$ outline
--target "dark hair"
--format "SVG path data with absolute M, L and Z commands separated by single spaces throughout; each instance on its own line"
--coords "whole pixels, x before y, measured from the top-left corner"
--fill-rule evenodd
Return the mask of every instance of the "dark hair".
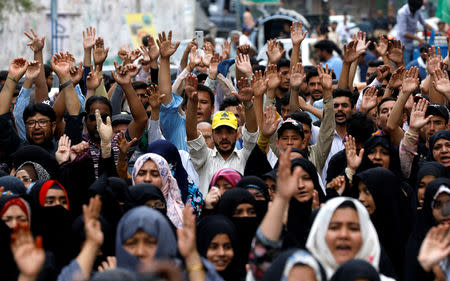
M 198 83 L 203 83 L 208 77 L 209 76 L 205 73 L 201 73 L 197 75 Z
M 277 64 L 277 70 L 279 71 L 281 67 L 286 67 L 290 68 L 290 61 L 288 59 L 282 58 Z
M 318 68 L 312 67 L 314 68 L 309 68 L 308 71 L 305 67 L 306 77 L 306 82 L 309 83 L 310 79 L 313 77 L 319 76 L 317 69 Z
M 198 84 L 197 89 L 197 91 L 201 91 L 208 92 L 209 94 L 211 105 L 212 106 L 214 106 L 214 100 L 215 100 L 213 91 L 208 87 L 202 84 Z
M 357 211 L 357 209 L 355 205 L 352 201 L 348 200 L 346 200 L 337 207 L 336 210 L 339 209 L 351 208 L 352 209 L 356 211 Z
M 45 76 L 46 79 L 51 75 L 53 71 L 51 66 L 48 64 L 44 64 L 44 68 Z
M 319 29 L 320 33 L 320 34 L 324 34 L 329 32 L 328 25 L 324 23 L 322 24 L 321 24 Z
M 148 40 L 150 39 L 150 35 L 147 35 L 142 38 L 142 43 L 144 46 L 148 46 Z
M 322 40 L 318 42 L 314 45 L 314 47 L 315 49 L 324 50 L 328 53 L 331 54 L 334 52 L 332 51 L 336 49 L 335 45 L 332 41 L 328 40 Z
M 147 84 L 147 83 L 140 81 L 134 81 L 133 83 L 132 81 L 132 86 L 134 90 L 137 90 L 142 89 L 146 90 L 148 85 Z
M 237 106 L 241 104 L 235 96 L 231 96 L 224 99 L 220 105 L 219 110 L 222 111 L 226 109 L 227 107 L 232 106 Z
M 36 104 L 31 104 L 24 109 L 23 114 L 23 121 L 26 122 L 29 118 L 34 116 L 38 113 L 50 118 L 51 123 L 52 122 L 56 121 L 56 114 L 52 107 L 50 105 L 43 103 L 34 103 Z
M 113 76 L 103 73 L 103 80 L 106 91 L 108 92 L 111 86 L 115 81 L 112 77 Z
M 376 67 L 380 66 L 384 64 L 383 61 L 375 60 L 370 60 L 368 63 L 368 67 Z
M 100 96 L 92 96 L 86 100 L 85 106 L 85 110 L 89 115 L 90 109 L 90 107 L 95 103 L 102 103 L 108 106 L 109 109 L 111 114 L 112 114 L 112 106 L 110 102 L 106 97 Z
M 383 98 L 379 103 L 377 106 L 377 112 L 379 115 L 380 111 L 381 105 L 386 102 L 391 101 L 396 101 L 396 98 L 390 96 L 390 97 Z
M 0 71 L 0 81 L 6 81 L 8 75 L 8 71 Z
M 267 67 L 260 65 L 257 65 L 253 66 L 252 70 L 254 74 L 257 71 L 261 71 L 264 76 L 266 68 Z
M 312 124 L 312 120 L 309 115 L 306 112 L 298 110 L 286 116 L 286 118 L 291 118 L 303 124 L 305 124 L 309 126 L 311 129 Z
M 285 93 L 281 100 L 281 102 L 280 100 L 282 106 L 284 106 L 289 105 L 290 99 L 290 93 Z
M 361 112 L 357 112 L 350 115 L 346 122 L 347 134 L 353 136 L 356 142 L 361 143 L 365 143 L 371 136 L 374 131 L 374 121 L 368 116 L 364 113 Z
M 351 91 L 347 89 L 342 88 L 338 88 L 334 90 L 333 89 L 333 94 L 332 92 L 333 98 L 340 97 L 345 97 L 349 98 L 349 99 L 351 103 L 352 108 L 354 107 L 356 102 L 355 101 L 354 97 Z

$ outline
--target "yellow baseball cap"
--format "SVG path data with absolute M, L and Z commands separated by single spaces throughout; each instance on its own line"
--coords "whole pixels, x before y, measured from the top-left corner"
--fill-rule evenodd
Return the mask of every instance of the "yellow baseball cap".
M 233 113 L 232 112 L 224 111 L 219 111 L 214 114 L 212 125 L 212 129 L 215 129 L 220 126 L 228 126 L 236 130 L 237 130 L 238 126 L 237 119 Z

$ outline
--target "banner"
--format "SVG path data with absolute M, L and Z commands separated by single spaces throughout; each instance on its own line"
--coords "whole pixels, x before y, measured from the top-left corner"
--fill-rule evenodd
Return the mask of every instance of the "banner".
M 436 12 L 436 17 L 437 17 L 443 20 L 444 22 L 449 23 L 450 23 L 450 0 L 439 0 Z
M 126 14 L 125 16 L 132 40 L 133 48 L 139 48 L 142 44 L 142 38 L 147 35 L 151 35 L 156 39 L 156 34 L 152 16 L 150 13 L 138 13 L 134 14 Z
M 263 4 L 274 5 L 278 5 L 280 4 L 280 0 L 242 0 L 240 1 L 242 5 L 258 5 Z

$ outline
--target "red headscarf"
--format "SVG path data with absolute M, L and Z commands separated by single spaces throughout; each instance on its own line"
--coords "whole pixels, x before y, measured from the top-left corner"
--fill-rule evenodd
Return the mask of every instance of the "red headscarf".
M 13 205 L 17 205 L 25 214 L 29 222 L 30 218 L 30 211 L 28 205 L 24 200 L 19 197 L 14 197 L 6 202 L 0 212 L 0 217 L 2 217 L 7 210 Z
M 69 205 L 69 199 L 67 193 L 65 189 L 58 181 L 54 180 L 47 180 L 42 186 L 39 193 L 39 202 L 41 206 L 45 206 L 45 200 L 48 190 L 55 184 L 59 186 L 62 190 L 63 191 L 66 198 L 67 204 L 67 209 L 70 210 Z

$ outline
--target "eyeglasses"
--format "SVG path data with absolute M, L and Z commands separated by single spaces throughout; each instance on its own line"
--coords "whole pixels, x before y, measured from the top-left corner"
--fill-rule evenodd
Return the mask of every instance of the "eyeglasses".
M 26 126 L 30 128 L 35 127 L 36 122 L 40 127 L 44 127 L 48 126 L 48 125 L 50 121 L 51 120 L 45 119 L 40 119 L 38 120 L 27 120 L 29 121 L 25 122 Z
M 136 95 L 140 98 L 145 98 L 149 96 L 146 94 L 138 94 Z
M 145 205 L 149 207 L 151 208 L 158 209 L 164 209 L 166 207 L 165 203 L 158 201 L 156 202 L 152 203 L 154 204 L 148 203 Z
M 88 114 L 88 117 L 91 122 L 96 121 L 96 117 L 95 113 L 90 113 L 92 114 Z M 106 114 L 101 114 L 101 118 L 103 122 L 106 122 L 107 118 L 108 116 L 109 118 L 109 115 L 105 113 Z

